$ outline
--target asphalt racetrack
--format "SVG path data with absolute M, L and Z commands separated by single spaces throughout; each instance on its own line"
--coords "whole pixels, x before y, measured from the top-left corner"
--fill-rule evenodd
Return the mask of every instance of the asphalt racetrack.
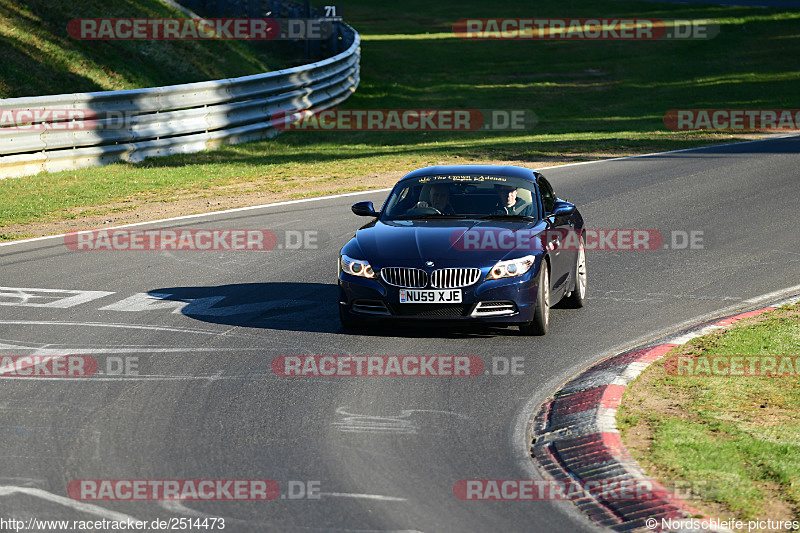
M 227 531 L 592 531 L 597 529 L 565 502 L 465 502 L 454 497 L 453 486 L 460 479 L 523 479 L 540 477 L 528 459 L 524 426 L 537 406 L 562 383 L 594 361 L 705 314 L 747 304 L 748 299 L 800 284 L 800 137 L 785 138 L 543 170 L 559 196 L 577 204 L 591 229 L 658 229 L 668 247 L 647 251 L 588 251 L 589 303 L 583 310 L 554 309 L 547 337 L 524 337 L 515 328 L 478 331 L 443 329 L 380 329 L 348 334 L 340 328 L 337 313 L 336 265 L 338 249 L 366 219 L 351 214 L 349 206 L 360 199 L 383 203 L 386 191 L 280 205 L 153 224 L 142 228 L 249 229 L 313 232 L 318 249 L 258 251 L 72 251 L 60 237 L 0 247 L 0 355 L 89 355 L 98 362 L 98 373 L 87 378 L 2 378 L 0 391 L 0 516 L 79 520 L 111 518 L 225 517 Z M 473 377 L 280 377 L 271 372 L 271 360 L 281 355 L 468 355 L 481 357 L 490 373 Z M 268 479 L 277 481 L 284 497 L 269 501 L 79 501 L 68 497 L 69 482 L 83 479 Z M 523 356 L 524 373 L 492 375 L 493 361 Z M 289 487 L 311 489 L 315 498 L 289 498 Z M 694 234 L 694 247 L 684 240 Z

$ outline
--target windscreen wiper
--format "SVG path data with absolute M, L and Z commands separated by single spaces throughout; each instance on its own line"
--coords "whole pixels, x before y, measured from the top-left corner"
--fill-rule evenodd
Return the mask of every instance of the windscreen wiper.
M 487 215 L 475 217 L 476 219 L 485 220 L 516 220 L 537 221 L 538 219 L 534 216 L 514 214 L 494 214 L 490 215 Z
M 394 220 L 405 220 L 428 219 L 459 219 L 474 218 L 467 215 L 439 214 L 428 213 L 430 214 L 410 215 L 406 216 L 400 215 L 402 216 L 393 217 Z

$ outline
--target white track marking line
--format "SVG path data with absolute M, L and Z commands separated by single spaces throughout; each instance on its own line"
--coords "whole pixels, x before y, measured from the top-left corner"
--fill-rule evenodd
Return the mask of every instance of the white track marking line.
M 227 214 L 251 210 L 309 202 L 391 191 L 391 188 L 378 189 L 295 200 L 235 208 L 226 210 L 175 217 L 110 227 L 96 228 L 97 229 L 110 230 L 166 222 Z M 550 169 L 590 164 L 599 163 L 685 152 L 703 150 L 720 147 L 734 146 L 794 137 L 798 134 L 788 134 L 769 138 L 722 144 L 714 144 L 706 146 L 651 153 L 581 162 L 545 167 L 540 167 L 536 170 Z M 10 242 L 0 243 L 0 247 L 57 238 L 63 238 L 66 234 L 57 234 L 14 241 Z
M 795 285 L 795 286 L 775 291 L 762 295 L 751 298 L 743 301 L 742 303 L 749 304 L 756 304 L 774 299 L 779 298 L 784 295 L 800 291 L 800 285 Z
M 170 500 L 168 501 L 163 501 L 159 502 L 159 506 L 173 513 L 176 513 L 203 518 L 218 518 L 218 516 L 205 513 L 187 507 L 182 501 L 174 500 Z
M 380 495 L 373 494 L 355 493 L 327 492 L 320 492 L 320 496 L 353 498 L 386 501 L 397 501 L 404 502 L 408 499 L 403 498 Z
M 593 364 L 602 360 L 646 344 L 656 339 L 661 339 L 661 343 L 671 343 L 682 338 L 678 334 L 681 330 L 743 311 L 747 308 L 763 303 L 773 302 L 777 306 L 797 303 L 800 299 L 800 284 L 790 287 L 753 297 L 715 311 L 642 335 L 630 342 L 618 345 L 593 356 L 588 362 L 578 363 L 551 379 L 539 389 L 549 391 L 542 396 L 534 393 L 523 407 L 516 412 L 511 439 L 511 448 L 517 451 L 517 463 L 521 470 L 530 476 L 540 475 L 531 459 L 528 439 L 528 428 L 542 402 L 569 381 Z M 574 511 L 582 514 L 576 507 L 569 505 L 570 512 Z
M 227 332 L 217 332 L 195 329 L 163 326 L 114 323 L 78 322 L 44 321 L 8 320 L 0 320 L 0 324 L 13 325 L 21 325 L 78 326 L 104 327 L 117 328 L 139 329 L 188 333 L 196 333 L 208 335 L 223 335 Z
M 617 157 L 613 158 L 579 162 L 562 165 L 558 165 L 546 167 L 541 167 L 537 170 L 551 169 L 569 166 L 574 166 L 630 159 L 650 157 L 667 154 L 671 154 L 692 151 L 703 150 L 720 147 L 724 147 L 749 144 L 759 142 L 763 142 L 772 140 L 789 138 L 798 136 L 798 134 L 793 133 L 762 139 L 758 139 L 746 141 L 710 145 L 698 147 L 673 150 L 669 151 Z
M 17 493 L 39 498 L 71 508 L 77 511 L 83 512 L 116 521 L 125 522 L 129 520 L 134 521 L 140 520 L 131 516 L 104 508 L 100 506 L 89 504 L 63 496 L 56 495 L 41 489 L 25 487 L 7 486 L 0 486 L 0 496 L 7 496 Z
M 282 378 L 284 376 L 277 376 L 267 373 L 251 373 L 240 375 L 234 375 L 224 376 L 217 374 L 206 376 L 176 375 L 145 374 L 133 375 L 123 375 L 108 377 L 104 374 L 97 373 L 91 376 L 60 377 L 56 376 L 10 376 L 0 374 L 0 380 L 37 381 L 95 382 L 103 381 L 107 382 L 116 381 L 120 382 L 131 381 L 204 381 L 210 383 L 223 380 L 239 380 L 244 381 L 262 379 Z M 307 383 L 317 385 L 326 385 L 335 381 L 315 379 Z
M 35 351 L 29 355 L 42 356 L 50 356 L 65 357 L 69 355 L 110 354 L 119 354 L 132 353 L 139 354 L 162 353 L 175 353 L 179 354 L 195 352 L 232 352 L 255 351 L 263 351 L 263 349 L 257 348 L 188 348 L 134 348 L 101 348 L 93 349 L 69 348 L 65 349 L 49 348 L 35 349 L 37 348 L 21 348 Z
M 795 299 L 791 295 L 800 292 L 800 284 L 743 300 L 737 303 L 690 319 L 669 327 L 659 329 L 654 333 L 652 332 L 641 336 L 631 342 L 613 348 L 604 353 L 610 356 L 620 353 L 658 338 L 662 338 L 662 343 L 670 342 L 670 338 L 682 330 L 704 322 L 707 322 L 743 311 L 759 304 L 766 303 L 786 297 L 784 301 L 776 302 L 776 305 L 784 305 L 791 302 Z
M 392 188 L 386 188 L 382 189 L 378 189 L 311 198 L 287 201 L 236 208 L 226 210 L 175 217 L 109 227 L 96 228 L 94 229 L 110 230 L 152 224 L 219 215 L 246 211 L 251 210 L 309 202 L 330 199 L 384 192 L 389 192 Z M 63 237 L 67 234 L 57 234 L 3 243 L 0 243 L 0 247 Z

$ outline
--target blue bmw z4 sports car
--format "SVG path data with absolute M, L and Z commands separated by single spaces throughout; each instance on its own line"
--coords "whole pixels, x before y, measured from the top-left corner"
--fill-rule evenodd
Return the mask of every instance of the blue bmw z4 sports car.
M 516 166 L 459 165 L 428 167 L 411 172 L 396 184 L 378 213 L 371 202 L 359 202 L 351 207 L 355 214 L 375 218 L 359 230 L 341 250 L 339 260 L 339 313 L 343 326 L 352 327 L 368 322 L 404 320 L 479 323 L 501 326 L 517 325 L 525 334 L 542 335 L 548 331 L 550 306 L 562 301 L 566 307 L 581 307 L 585 304 L 587 280 L 583 219 L 575 205 L 557 198 L 547 180 L 539 172 Z

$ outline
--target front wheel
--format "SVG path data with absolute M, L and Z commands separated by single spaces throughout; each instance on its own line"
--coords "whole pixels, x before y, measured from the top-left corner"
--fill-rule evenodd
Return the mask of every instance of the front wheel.
M 542 259 L 539 276 L 537 298 L 533 320 L 526 324 L 520 325 L 520 331 L 526 335 L 544 335 L 548 332 L 550 304 L 550 291 L 548 266 L 545 260 Z
M 580 241 L 576 266 L 576 273 L 574 283 L 570 295 L 564 300 L 565 306 L 572 308 L 580 308 L 585 306 L 586 302 L 587 274 L 585 251 L 583 241 Z

